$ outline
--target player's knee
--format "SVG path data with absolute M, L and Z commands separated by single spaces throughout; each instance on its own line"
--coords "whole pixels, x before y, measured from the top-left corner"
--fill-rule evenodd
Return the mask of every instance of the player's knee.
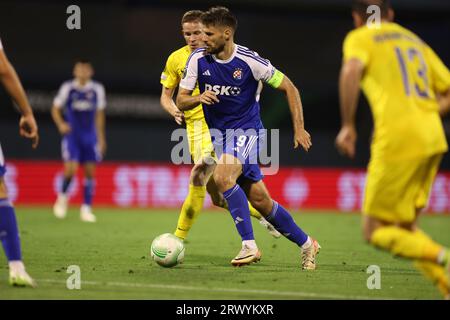
M 250 202 L 254 208 L 258 211 L 263 214 L 265 213 L 269 214 L 272 208 L 272 200 L 267 196 L 263 194 L 258 194 L 251 197 Z
M 90 173 L 85 173 L 85 178 L 90 180 L 94 179 L 94 174 Z
M 64 173 L 64 179 L 71 180 L 72 180 L 75 174 L 73 171 L 67 171 L 65 172 Z
M 84 167 L 84 173 L 86 178 L 89 179 L 93 179 L 95 175 L 95 164 L 89 163 L 87 163 Z
M 195 186 L 203 186 L 205 185 L 205 181 L 204 176 L 203 178 L 201 174 L 196 174 L 191 176 L 191 184 Z
M 229 183 L 223 179 L 219 176 L 215 176 L 214 178 L 218 189 L 222 193 L 226 191 L 230 188 Z
M 206 180 L 207 176 L 203 166 L 201 165 L 195 165 L 192 170 L 191 173 L 191 183 L 195 186 L 202 186 L 206 185 Z
M 72 179 L 75 174 L 76 170 L 76 167 L 71 166 L 67 166 L 64 170 L 64 177 L 67 179 Z
M 213 178 L 218 189 L 221 193 L 222 193 L 228 190 L 235 185 L 235 182 L 231 181 L 230 177 L 222 174 L 221 173 L 217 173 L 215 172 L 213 176 Z
M 257 200 L 253 200 L 249 202 L 251 203 L 251 204 L 258 212 L 265 211 L 261 209 L 265 208 L 264 207 L 264 203 L 261 201 Z

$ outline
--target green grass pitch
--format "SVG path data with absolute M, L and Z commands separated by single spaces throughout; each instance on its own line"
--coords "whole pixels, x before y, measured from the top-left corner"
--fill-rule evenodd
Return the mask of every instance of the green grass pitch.
M 7 264 L 4 255 L 0 254 L 0 299 L 283 299 L 441 299 L 438 290 L 416 270 L 409 261 L 392 257 L 365 244 L 360 233 L 360 217 L 355 214 L 316 212 L 294 212 L 294 218 L 304 230 L 318 239 L 322 246 L 322 250 L 318 257 L 318 269 L 311 272 L 301 271 L 299 249 L 287 239 L 274 239 L 253 219 L 255 235 L 262 254 L 262 262 L 236 269 L 229 264 L 240 248 L 240 239 L 229 215 L 221 211 L 206 211 L 202 213 L 190 233 L 186 247 L 185 263 L 169 269 L 159 267 L 149 258 L 149 250 L 152 239 L 159 234 L 174 231 L 178 212 L 166 210 L 120 209 L 96 208 L 98 222 L 94 224 L 82 223 L 79 219 L 78 208 L 72 207 L 66 220 L 57 220 L 47 207 L 17 207 L 17 213 L 21 235 L 23 256 L 29 273 L 37 280 L 38 288 L 13 288 L 7 285 Z M 450 216 L 424 216 L 420 219 L 424 230 L 444 245 L 450 245 Z M 67 268 L 71 265 L 78 265 L 81 270 L 81 290 L 70 290 L 66 288 Z M 378 265 L 381 270 L 381 289 L 368 290 L 367 279 L 371 275 L 366 273 L 368 265 Z

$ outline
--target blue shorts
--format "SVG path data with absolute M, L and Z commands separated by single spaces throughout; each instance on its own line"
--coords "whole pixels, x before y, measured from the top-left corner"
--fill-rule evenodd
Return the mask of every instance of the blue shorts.
M 1 145 L 0 146 L 0 177 L 3 177 L 4 176 L 6 172 L 5 161 L 2 150 Z
M 262 180 L 264 177 L 260 169 L 258 161 L 258 156 L 260 151 L 264 145 L 266 137 L 266 133 L 265 129 L 258 130 L 256 129 L 250 129 L 246 130 L 236 130 L 236 131 L 223 134 L 222 137 L 215 137 L 213 144 L 218 158 L 224 153 L 232 155 L 242 163 L 242 173 L 238 180 L 242 180 L 244 178 L 256 182 Z
M 71 135 L 66 135 L 68 136 L 63 137 L 61 145 L 62 157 L 65 162 L 74 161 L 79 163 L 94 162 L 101 162 L 101 155 L 97 147 L 96 139 L 84 139 L 75 137 Z

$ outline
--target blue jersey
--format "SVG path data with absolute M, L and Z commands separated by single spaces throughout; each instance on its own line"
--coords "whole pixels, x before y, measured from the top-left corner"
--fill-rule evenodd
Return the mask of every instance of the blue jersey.
M 5 165 L 5 161 L 1 147 L 1 144 L 0 146 L 0 178 L 3 177 L 6 171 Z M 2 43 L 0 38 L 0 50 L 4 50 L 3 49 Z
M 220 129 L 223 133 L 226 129 L 262 129 L 263 127 L 260 116 L 259 96 L 262 89 L 262 82 L 269 82 L 277 71 L 271 64 L 269 60 L 264 59 L 254 52 L 245 47 L 236 44 L 232 56 L 226 61 L 219 59 L 213 55 L 207 53 L 205 49 L 201 48 L 194 51 L 188 59 L 184 76 L 180 83 L 180 87 L 189 90 L 193 90 L 198 82 L 201 94 L 206 90 L 210 90 L 216 93 L 220 102 L 209 105 L 203 105 L 206 122 L 210 128 Z
M 97 162 L 101 160 L 101 155 L 97 147 L 96 119 L 96 112 L 105 108 L 106 104 L 104 87 L 99 83 L 94 81 L 90 81 L 81 87 L 76 80 L 72 80 L 64 82 L 54 100 L 54 106 L 57 108 L 64 108 L 65 112 L 65 118 L 71 127 L 71 131 L 63 137 L 61 148 L 64 161 L 76 161 L 80 163 L 91 162 Z
M 4 156 L 2 151 L 1 144 L 0 146 L 0 178 L 3 177 L 6 171 L 5 162 Z
M 213 91 L 220 101 L 211 105 L 203 105 L 205 119 L 209 127 L 216 154 L 220 158 L 223 153 L 230 154 L 237 158 L 243 166 L 241 178 L 245 178 L 255 182 L 261 180 L 263 176 L 258 165 L 258 155 L 265 145 L 265 134 L 260 116 L 259 98 L 263 82 L 278 88 L 283 75 L 273 67 L 270 62 L 247 48 L 239 45 L 235 45 L 234 51 L 230 58 L 225 61 L 207 53 L 205 49 L 198 49 L 192 53 L 187 62 L 184 76 L 180 83 L 180 87 L 189 90 L 193 90 L 198 82 L 201 94 L 207 90 Z M 215 134 L 215 129 L 220 131 L 220 135 Z M 233 132 L 230 136 L 229 131 Z
M 62 84 L 56 97 L 55 97 L 53 105 L 58 108 L 63 108 L 65 112 L 65 118 L 71 128 L 69 135 L 73 135 L 84 139 L 88 139 L 96 140 L 96 128 L 95 123 L 96 111 L 104 109 L 106 105 L 105 96 L 105 91 L 103 85 L 95 81 L 90 81 L 83 86 L 80 86 L 76 80 L 69 80 Z

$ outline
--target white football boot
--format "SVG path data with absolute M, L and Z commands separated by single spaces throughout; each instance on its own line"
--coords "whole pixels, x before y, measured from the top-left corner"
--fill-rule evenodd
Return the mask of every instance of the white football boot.
M 244 245 L 239 253 L 230 263 L 234 266 L 239 266 L 251 264 L 251 263 L 260 261 L 261 257 L 261 253 L 258 248 L 251 248 L 246 245 Z
M 315 270 L 316 268 L 316 257 L 322 247 L 319 244 L 315 239 L 311 238 L 310 238 L 312 242 L 310 246 L 308 248 L 304 249 L 302 248 L 301 252 L 302 264 L 302 269 L 305 270 Z
M 56 218 L 62 219 L 65 218 L 67 214 L 68 200 L 68 196 L 64 194 L 60 193 L 58 196 L 56 201 L 53 207 L 53 212 Z
M 83 204 L 80 209 L 80 219 L 85 222 L 89 222 L 93 223 L 96 222 L 96 217 L 92 212 L 91 208 L 89 205 Z
M 24 264 L 20 261 L 12 261 L 10 262 L 9 263 L 9 284 L 13 286 L 27 287 L 31 287 L 34 288 L 38 285 L 36 283 L 29 275 L 25 270 Z

